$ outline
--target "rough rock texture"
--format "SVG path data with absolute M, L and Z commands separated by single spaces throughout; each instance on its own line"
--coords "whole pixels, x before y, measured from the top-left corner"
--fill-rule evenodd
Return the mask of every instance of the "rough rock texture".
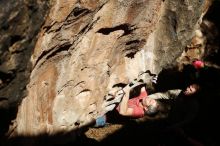
M 43 22 L 45 14 L 45 10 L 47 6 L 47 2 L 39 1 L 41 0 L 35 1 L 31 0 L 27 1 L 19 0 L 21 1 L 15 0 L 8 1 L 4 0 L 0 2 L 1 9 L 0 12 L 0 27 L 1 25 L 0 32 L 1 37 L 0 40 L 0 75 L 1 73 L 0 82 L 0 86 L 1 92 L 0 96 L 8 99 L 10 104 L 15 102 L 16 103 L 19 97 L 22 96 L 22 92 L 27 84 L 26 78 L 29 78 L 28 73 L 28 69 L 27 69 L 31 54 L 33 50 L 36 39 L 36 36 Z M 6 87 L 7 83 L 9 85 Z
M 1 118 L 0 123 L 0 137 L 7 129 L 8 123 L 14 114 L 18 104 L 25 95 L 26 86 L 29 81 L 30 73 L 30 58 L 36 42 L 37 35 L 44 21 L 48 6 L 48 2 L 43 0 L 1 0 L 0 5 L 1 9 L 0 10 L 0 114 Z
M 15 128 L 10 135 L 34 136 L 45 133 L 51 135 L 61 132 L 68 132 L 87 124 L 103 111 L 102 104 L 104 95 L 111 89 L 113 85 L 120 83 L 128 83 L 138 76 L 139 73 L 148 69 L 153 73 L 159 73 L 162 69 L 167 67 L 176 63 L 176 58 L 179 57 L 186 45 L 189 44 L 195 30 L 199 25 L 210 4 L 208 0 L 203 1 L 191 0 L 193 1 L 171 0 L 143 0 L 139 1 L 133 0 L 102 0 L 98 1 L 74 0 L 54 0 L 47 19 L 41 31 L 31 58 L 32 70 L 29 83 L 27 87 L 28 93 L 21 104 L 14 124 Z

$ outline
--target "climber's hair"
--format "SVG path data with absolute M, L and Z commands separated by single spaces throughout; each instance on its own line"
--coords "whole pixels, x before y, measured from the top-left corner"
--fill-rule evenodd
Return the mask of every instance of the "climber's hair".
M 158 105 L 154 106 L 153 105 L 149 105 L 148 107 L 147 105 L 148 110 L 144 112 L 145 115 L 150 116 L 155 116 L 159 111 Z

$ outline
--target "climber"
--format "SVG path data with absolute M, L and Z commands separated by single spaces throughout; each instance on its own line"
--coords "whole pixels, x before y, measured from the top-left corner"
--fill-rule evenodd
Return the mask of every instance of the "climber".
M 113 110 L 116 106 L 116 111 L 117 110 L 120 115 L 129 117 L 134 118 L 141 118 L 145 116 L 149 116 L 152 117 L 156 115 L 162 108 L 160 104 L 161 103 L 156 100 L 162 99 L 171 100 L 169 99 L 174 99 L 183 94 L 186 96 L 189 96 L 194 94 L 199 90 L 199 86 L 196 84 L 189 85 L 186 89 L 187 90 L 182 91 L 181 89 L 177 89 L 169 90 L 165 92 L 156 93 L 148 95 L 145 87 L 143 83 L 139 84 L 140 92 L 139 96 L 134 97 L 130 97 L 130 92 L 136 88 L 132 88 L 128 85 L 115 93 L 115 99 L 116 99 L 121 102 L 118 104 L 117 108 L 115 103 L 119 103 L 117 102 L 112 102 L 112 104 L 108 105 L 107 108 L 112 107 L 111 110 Z M 95 127 L 105 126 L 106 122 L 106 116 L 104 113 L 102 117 L 101 115 L 96 121 L 96 125 Z
M 161 99 L 166 99 L 177 98 L 181 93 L 185 95 L 186 96 L 190 96 L 196 93 L 199 89 L 199 85 L 197 84 L 190 84 L 183 92 L 181 89 L 177 89 L 169 90 L 165 92 L 161 93 L 156 93 L 148 95 L 145 87 L 141 87 L 141 92 L 139 96 L 129 99 L 129 95 L 131 88 L 127 87 L 123 88 L 123 92 L 118 95 L 122 94 L 123 96 L 122 100 L 117 108 L 117 109 L 119 113 L 120 114 L 124 116 L 128 116 L 136 118 L 140 118 L 146 116 L 144 115 L 151 116 L 152 116 L 158 113 L 160 109 L 160 105 L 158 101 L 156 100 Z
M 193 62 L 193 64 L 186 67 L 182 75 L 185 76 L 185 80 L 189 80 L 191 81 L 187 81 L 187 86 L 181 89 L 170 89 L 164 92 L 159 92 L 148 95 L 146 86 L 142 86 L 140 90 L 141 91 L 139 95 L 133 98 L 129 98 L 131 90 L 135 89 L 133 87 L 133 89 L 128 86 L 127 86 L 120 91 L 120 93 L 115 94 L 117 98 L 117 94 L 120 96 L 123 95 L 123 96 L 122 100 L 117 108 L 118 111 L 121 115 L 126 116 L 130 116 L 135 118 L 139 118 L 145 116 L 145 115 L 152 116 L 158 113 L 158 112 L 161 108 L 160 102 L 156 101 L 160 99 L 165 99 L 167 100 L 179 98 L 179 96 L 189 96 L 193 95 L 198 92 L 200 88 L 199 84 L 198 73 L 197 75 L 197 70 L 204 67 L 204 63 L 199 60 L 197 60 Z M 158 84 L 156 79 L 156 83 L 155 86 Z M 144 85 L 146 84 L 141 84 Z
M 204 67 L 204 63 L 198 60 L 193 62 L 193 69 L 192 67 L 191 69 L 192 65 L 185 67 L 187 68 L 185 72 L 182 74 L 186 74 L 187 78 L 186 80 L 190 80 L 190 84 L 184 89 L 173 89 L 162 92 L 159 92 L 148 95 L 146 87 L 146 84 L 145 84 L 138 82 L 134 85 L 135 87 L 139 86 L 140 92 L 139 96 L 134 97 L 130 97 L 130 92 L 135 88 L 128 85 L 118 91 L 114 94 L 115 99 L 109 102 L 107 102 L 107 106 L 105 107 L 111 107 L 112 111 L 116 106 L 115 102 L 120 104 L 116 108 L 120 115 L 135 118 L 140 118 L 145 116 L 153 116 L 157 114 L 162 108 L 161 107 L 160 102 L 157 101 L 160 99 L 164 99 L 169 100 L 178 98 L 180 96 L 190 96 L 196 93 L 197 93 L 200 88 L 200 87 L 197 81 L 197 76 L 194 71 L 199 69 L 200 68 Z M 100 116 L 97 121 L 101 120 L 103 125 L 105 124 L 106 116 L 104 115 L 105 116 Z M 97 128 L 98 126 L 100 124 L 97 124 Z M 155 78 L 154 81 L 155 83 Z

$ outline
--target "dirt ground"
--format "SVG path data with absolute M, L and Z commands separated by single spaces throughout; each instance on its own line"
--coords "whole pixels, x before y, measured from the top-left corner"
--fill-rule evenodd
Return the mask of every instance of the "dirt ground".
M 95 141 L 100 141 L 104 140 L 104 139 L 120 130 L 123 126 L 122 124 L 114 124 L 101 128 L 91 128 L 84 134 L 89 138 L 91 138 L 97 140 Z

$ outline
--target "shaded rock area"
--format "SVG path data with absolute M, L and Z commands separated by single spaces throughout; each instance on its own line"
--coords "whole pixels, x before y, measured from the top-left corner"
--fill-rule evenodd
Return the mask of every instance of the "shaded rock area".
M 0 125 L 0 137 L 8 130 L 8 124 L 11 120 L 15 118 L 17 113 L 17 108 L 22 99 L 25 95 L 26 89 L 26 85 L 28 84 L 31 70 L 30 58 L 37 39 L 37 36 L 43 23 L 45 19 L 48 6 L 49 3 L 47 1 L 35 0 L 1 0 L 0 3 L 0 41 L 0 118 L 1 116 Z
M 168 121 L 141 122 L 125 119 L 121 119 L 114 115 L 111 125 L 101 128 L 91 128 L 96 117 L 103 113 L 102 105 L 104 97 L 114 84 L 126 84 L 134 80 L 140 72 L 147 70 L 157 74 L 161 71 L 170 67 L 189 63 L 196 58 L 205 60 L 207 64 L 217 70 L 215 76 L 209 75 L 215 79 L 218 75 L 219 39 L 217 19 L 210 17 L 214 16 L 215 6 L 220 4 L 216 1 L 211 8 L 211 12 L 204 16 L 212 1 L 207 0 L 203 1 L 149 0 L 138 1 L 132 0 L 102 0 L 98 1 L 76 0 L 69 0 L 65 1 L 57 0 L 51 1 L 50 6 L 47 1 L 14 1 L 13 5 L 8 1 L 1 1 L 15 8 L 3 8 L 4 17 L 0 21 L 2 28 L 0 32 L 5 37 L 1 37 L 0 57 L 0 93 L 1 97 L 0 105 L 3 110 L 0 114 L 8 118 L 1 123 L 2 129 L 1 134 L 6 136 L 2 138 L 2 145 L 87 145 L 140 144 L 145 143 L 149 145 L 190 145 L 185 136 L 190 136 L 208 145 L 217 145 L 217 138 L 214 134 L 210 134 L 210 129 L 214 129 L 218 121 L 209 119 L 216 116 L 217 106 L 212 103 L 219 95 L 218 89 L 208 88 L 201 98 L 197 101 L 199 105 L 199 112 L 190 123 L 180 126 L 186 133 L 170 127 L 173 123 L 166 125 Z M 10 107 L 14 105 L 16 109 L 19 103 L 18 111 Z M 17 11 L 18 6 L 24 6 L 24 8 Z M 23 58 L 12 58 L 18 55 Z M 48 17 L 44 19 L 46 15 L 48 9 Z M 23 93 L 27 87 L 27 94 Z M 14 113 L 12 117 L 6 115 Z M 206 124 L 208 127 L 200 127 Z

